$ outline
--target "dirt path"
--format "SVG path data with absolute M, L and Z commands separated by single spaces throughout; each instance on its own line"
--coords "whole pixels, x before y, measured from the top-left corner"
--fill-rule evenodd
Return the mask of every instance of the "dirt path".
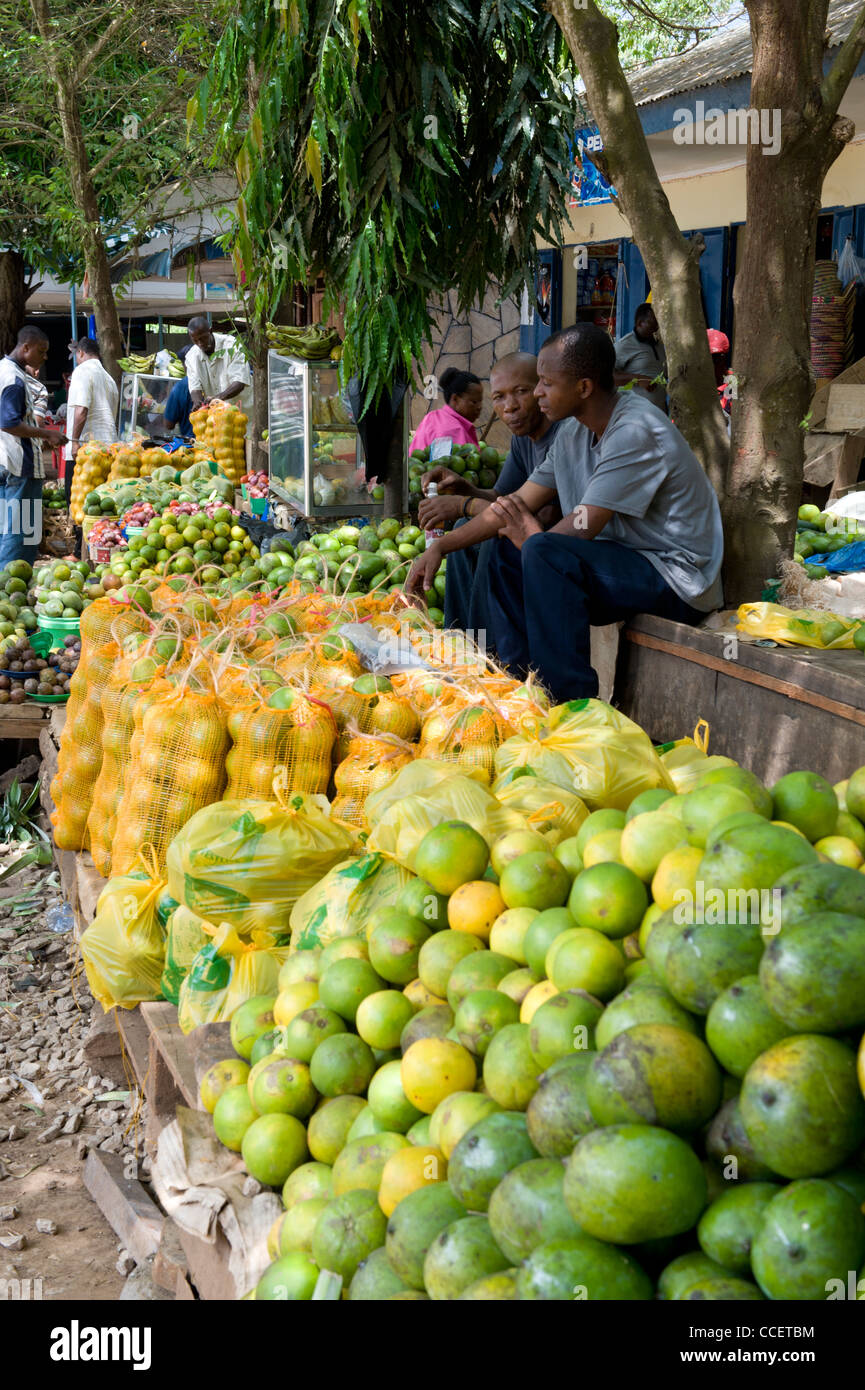
M 60 936 L 45 930 L 46 913 L 62 902 L 56 870 L 33 868 L 15 874 L 0 890 L 0 1299 L 19 1296 L 19 1287 L 7 1281 L 42 1280 L 29 1293 L 47 1299 L 116 1300 L 133 1264 L 82 1184 L 82 1170 L 88 1149 L 97 1148 L 126 1155 L 132 1174 L 146 1181 L 150 1162 L 144 1157 L 143 1120 L 138 1095 L 120 1063 L 95 1063 L 110 1070 L 93 1072 L 83 1049 L 94 1006 L 71 932 Z

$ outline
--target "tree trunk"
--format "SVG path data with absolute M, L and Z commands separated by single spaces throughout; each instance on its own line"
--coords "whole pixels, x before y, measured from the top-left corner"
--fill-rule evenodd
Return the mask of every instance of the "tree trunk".
M 729 458 L 729 444 L 721 411 L 707 339 L 698 268 L 704 244 L 700 236 L 686 241 L 678 227 L 652 161 L 639 116 L 619 60 L 617 29 L 590 0 L 578 9 L 572 0 L 550 0 L 549 7 L 559 25 L 584 81 L 591 110 L 604 141 L 603 167 L 616 191 L 616 199 L 641 252 L 652 287 L 653 302 L 666 350 L 671 411 L 679 428 L 702 463 L 719 496 L 724 494 Z
M 74 63 L 75 55 L 70 55 L 58 44 L 47 0 L 30 0 L 42 43 L 41 47 L 51 80 L 56 90 L 63 143 L 73 200 L 81 220 L 82 246 L 103 364 L 118 383 L 121 375 L 117 360 L 124 355 L 122 331 L 110 277 L 110 268 L 101 227 L 98 202 L 82 126 Z M 69 57 L 73 64 L 68 70 L 62 65 Z
M 12 250 L 0 252 L 0 354 L 8 354 L 15 345 L 17 335 L 24 322 L 26 308 L 27 288 L 24 260 L 19 252 Z
M 746 151 L 747 217 L 743 254 L 734 292 L 736 330 L 733 363 L 740 398 L 732 406 L 732 459 L 724 513 L 726 542 L 725 597 L 730 605 L 758 597 L 766 578 L 776 575 L 780 560 L 791 557 L 803 477 L 804 445 L 802 425 L 813 393 L 809 333 L 815 257 L 816 224 L 825 174 L 854 132 L 852 123 L 836 116 L 821 94 L 825 26 L 828 0 L 808 0 L 793 7 L 773 0 L 748 0 L 754 47 L 751 108 L 780 114 L 781 144 L 779 154 L 764 154 L 760 145 L 749 144 Z

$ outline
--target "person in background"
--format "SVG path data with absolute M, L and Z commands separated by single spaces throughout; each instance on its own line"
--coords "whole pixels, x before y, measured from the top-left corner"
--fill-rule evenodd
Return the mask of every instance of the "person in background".
M 437 540 L 415 561 L 405 586 L 408 594 L 420 597 L 427 593 L 443 557 L 495 534 L 498 543 L 489 567 L 492 644 L 500 661 L 521 679 L 533 668 L 556 703 L 598 695 L 598 680 L 590 659 L 590 628 L 624 620 L 642 612 L 693 625 L 722 603 L 723 534 L 718 500 L 698 460 L 669 418 L 636 393 L 617 391 L 614 382 L 615 350 L 607 333 L 584 322 L 551 335 L 539 353 L 536 395 L 545 418 L 563 422 L 545 460 L 515 494 L 500 498 L 463 528 Z M 563 520 L 544 533 L 536 513 L 558 495 Z
M 499 497 L 517 491 L 543 460 L 559 429 L 559 422 L 550 422 L 542 414 L 534 393 L 537 382 L 537 358 L 530 353 L 518 352 L 506 356 L 493 366 L 490 376 L 490 393 L 494 412 L 513 432 L 510 449 L 494 489 L 482 489 L 467 482 L 463 477 L 444 466 L 434 467 L 423 476 L 422 486 L 435 481 L 440 495 L 420 501 L 419 524 L 429 530 L 455 524 L 459 527 L 486 508 Z M 491 541 L 453 552 L 448 562 L 444 609 L 446 626 L 472 632 L 480 643 L 480 633 L 489 631 L 487 567 L 496 542 Z M 539 519 L 549 526 L 561 518 L 561 512 L 555 505 Z
M 730 345 L 728 337 L 723 332 L 713 329 L 707 329 L 707 335 L 719 397 L 719 403 L 727 418 L 729 431 L 730 399 L 729 386 L 725 383 L 725 378 L 729 369 L 729 359 Z
M 96 440 L 107 444 L 116 442 L 118 437 L 116 424 L 119 395 L 116 383 L 101 363 L 98 344 L 94 339 L 83 338 L 70 345 L 76 364 L 71 376 L 67 403 L 68 443 L 64 484 L 68 506 L 75 461 L 81 444 L 89 440 Z
M 215 399 L 230 401 L 250 415 L 252 378 L 250 368 L 238 338 L 232 334 L 214 333 L 207 319 L 201 315 L 189 319 L 188 328 L 191 346 L 185 361 L 188 385 L 193 410 Z
M 43 462 L 40 443 L 45 442 L 53 448 L 61 447 L 66 441 L 62 431 L 37 425 L 28 388 L 30 379 L 26 369 L 31 366 L 38 372 L 48 353 L 49 341 L 44 332 L 35 326 L 25 326 L 20 330 L 14 350 L 0 361 L 0 568 L 17 559 L 35 560 L 41 536 L 41 503 L 43 478 L 56 476 Z
M 456 444 L 470 443 L 478 446 L 479 441 L 474 423 L 480 415 L 483 401 L 483 387 L 479 378 L 472 373 L 451 367 L 446 369 L 437 382 L 445 401 L 444 405 L 427 413 L 416 430 L 411 445 L 412 450 L 425 448 L 438 438 L 449 438 Z
M 39 375 L 39 371 L 27 365 L 26 370 L 28 377 L 27 389 L 30 396 L 37 425 L 41 427 L 48 423 L 49 415 L 48 392 L 47 388 L 41 380 Z
M 187 378 L 185 377 L 178 380 L 170 392 L 165 404 L 164 417 L 164 422 L 168 432 L 184 439 L 193 439 L 193 432 L 190 420 L 190 411 L 192 407 L 192 401 Z
M 617 387 L 633 385 L 634 389 L 666 413 L 666 386 L 662 384 L 651 386 L 651 382 L 660 375 L 666 376 L 667 365 L 665 350 L 660 339 L 658 322 L 651 304 L 643 303 L 635 310 L 634 330 L 617 341 L 614 380 Z

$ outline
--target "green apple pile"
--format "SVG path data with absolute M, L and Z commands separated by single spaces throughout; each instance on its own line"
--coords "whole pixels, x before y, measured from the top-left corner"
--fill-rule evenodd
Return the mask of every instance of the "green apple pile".
M 486 489 L 493 488 L 507 456 L 491 445 L 475 446 L 471 444 L 454 445 L 450 457 L 436 461 L 463 476 L 470 485 Z M 423 475 L 432 466 L 430 462 L 430 448 L 412 450 L 409 457 L 409 492 L 412 499 L 419 498 L 422 492 L 421 481 Z

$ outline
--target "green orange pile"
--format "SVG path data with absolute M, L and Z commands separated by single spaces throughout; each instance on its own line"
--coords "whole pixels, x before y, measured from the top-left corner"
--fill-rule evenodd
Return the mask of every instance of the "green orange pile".
M 573 1299 L 816 1300 L 834 1296 L 850 1270 L 865 1280 L 865 875 L 865 767 L 835 788 L 814 773 L 792 772 L 769 791 L 752 774 L 732 765 L 704 772 L 689 793 L 644 792 L 625 810 L 598 810 L 553 851 L 543 835 L 527 829 L 498 838 L 491 846 L 467 823 L 446 821 L 428 832 L 414 854 L 415 876 L 394 906 L 374 913 L 360 935 L 292 955 L 281 970 L 278 996 L 249 1000 L 231 1021 L 236 1057 L 210 1069 L 201 1094 L 221 1141 L 241 1153 L 251 1175 L 282 1191 L 285 1210 L 269 1236 L 270 1265 L 253 1293 L 257 1299 L 310 1299 L 322 1270 L 340 1276 L 348 1299 Z

